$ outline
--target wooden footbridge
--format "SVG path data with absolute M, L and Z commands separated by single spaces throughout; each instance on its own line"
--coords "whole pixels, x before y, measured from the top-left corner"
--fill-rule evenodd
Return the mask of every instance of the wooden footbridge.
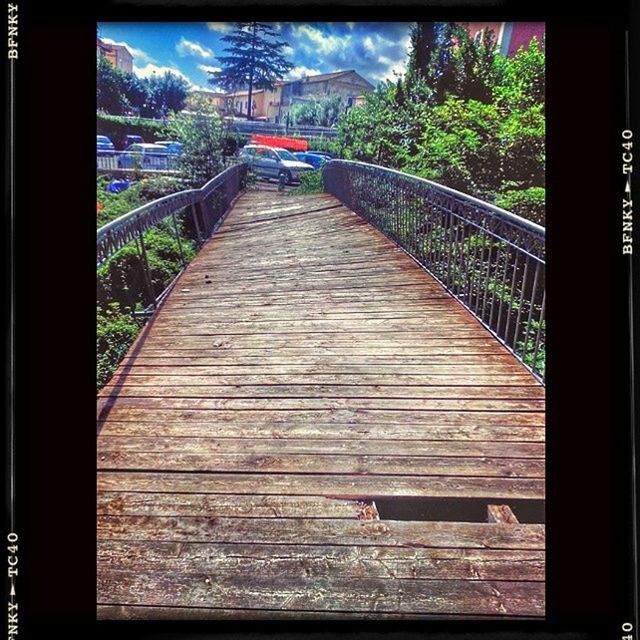
M 325 168 L 326 194 L 300 195 L 230 188 L 211 206 L 192 192 L 188 202 L 208 235 L 232 204 L 222 223 L 175 282 L 101 394 L 98 403 L 98 617 L 108 619 L 245 618 L 544 617 L 544 523 L 518 521 L 517 503 L 544 500 L 544 390 L 539 362 L 544 340 L 544 262 L 536 239 L 521 240 L 536 227 L 465 200 L 473 209 L 465 212 L 453 201 L 462 194 L 391 173 L 364 193 L 357 185 L 375 167 L 337 162 Z M 111 227 L 110 251 L 132 238 L 133 231 Z M 404 202 L 381 222 L 382 202 Z M 482 517 L 469 519 L 460 505 L 480 505 Z M 457 243 L 453 249 L 443 246 L 443 234 Z M 104 233 L 99 238 L 99 252 L 107 252 Z M 517 230 L 507 238 L 506 224 Z

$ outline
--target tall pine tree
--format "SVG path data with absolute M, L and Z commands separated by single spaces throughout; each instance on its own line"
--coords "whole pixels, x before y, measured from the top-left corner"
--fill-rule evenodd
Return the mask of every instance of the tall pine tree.
M 252 94 L 254 89 L 273 89 L 276 81 L 282 78 L 294 66 L 282 55 L 282 49 L 288 44 L 278 39 L 276 30 L 268 23 L 254 22 L 241 22 L 236 24 L 235 30 L 222 38 L 230 45 L 223 50 L 229 55 L 217 57 L 223 69 L 217 72 L 211 72 L 210 83 L 230 92 L 247 86 L 248 92 L 248 118 L 252 120 Z

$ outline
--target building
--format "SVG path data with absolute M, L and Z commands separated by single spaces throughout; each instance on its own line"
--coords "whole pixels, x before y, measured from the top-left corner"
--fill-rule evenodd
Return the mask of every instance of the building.
M 354 70 L 348 70 L 331 73 L 308 76 L 295 80 L 276 82 L 273 89 L 256 89 L 252 90 L 251 109 L 252 117 L 257 120 L 264 120 L 279 123 L 284 122 L 289 109 L 295 104 L 308 101 L 312 99 L 320 100 L 332 95 L 342 95 L 348 107 L 363 100 L 363 94 L 373 91 L 374 86 Z M 248 90 L 244 89 L 226 93 L 198 90 L 192 92 L 207 95 L 222 115 L 246 117 L 249 112 Z
M 308 101 L 313 98 L 320 99 L 333 95 L 341 95 L 345 100 L 347 106 L 353 106 L 359 97 L 374 90 L 374 86 L 354 70 L 347 70 L 330 73 L 308 76 L 292 81 L 282 83 L 280 99 L 273 106 L 272 116 L 277 121 L 282 121 L 292 106 L 297 103 Z
M 104 43 L 100 38 L 97 38 L 97 55 L 107 58 L 113 66 L 127 73 L 133 73 L 133 56 L 125 46 L 121 45 Z
M 496 41 L 499 53 L 505 56 L 513 56 L 521 46 L 527 47 L 532 38 L 536 37 L 541 46 L 544 47 L 545 24 L 538 22 L 533 23 L 529 22 L 471 22 L 466 24 L 469 34 L 473 37 L 479 37 L 485 31 L 489 30 L 493 31 Z

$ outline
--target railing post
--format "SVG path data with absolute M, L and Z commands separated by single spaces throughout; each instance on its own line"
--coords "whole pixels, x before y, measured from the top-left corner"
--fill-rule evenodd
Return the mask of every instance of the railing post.
M 176 219 L 175 212 L 172 212 L 171 216 L 172 218 L 174 231 L 177 243 L 181 261 L 182 268 L 186 265 L 185 259 L 179 232 Z
M 191 213 L 194 224 L 196 230 L 198 241 L 198 245 L 201 245 L 203 241 L 203 236 L 200 225 L 198 219 L 200 211 L 199 210 L 199 203 L 195 203 L 190 205 Z
M 140 244 L 140 254 L 146 288 L 149 301 L 149 305 L 155 309 L 156 305 L 156 300 L 153 288 L 152 279 L 151 281 L 149 266 L 143 236 L 142 230 L 139 230 L 138 240 Z

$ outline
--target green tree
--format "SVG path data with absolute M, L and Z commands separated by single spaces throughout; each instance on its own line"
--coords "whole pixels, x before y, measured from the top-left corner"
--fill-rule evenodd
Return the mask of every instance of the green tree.
M 277 31 L 267 23 L 255 22 L 238 22 L 235 30 L 222 38 L 229 46 L 224 50 L 229 55 L 217 57 L 223 68 L 217 72 L 211 72 L 210 83 L 230 92 L 246 86 L 248 90 L 248 119 L 252 119 L 252 95 L 254 89 L 273 89 L 277 80 L 282 79 L 287 72 L 293 68 L 293 64 L 286 60 L 281 50 L 288 44 L 277 38 Z
M 122 70 L 115 68 L 105 57 L 99 56 L 97 63 L 97 109 L 109 113 L 117 115 L 123 115 L 128 111 L 130 104 L 125 94 L 125 89 L 126 75 Z
M 169 135 L 183 144 L 183 149 L 180 159 L 180 167 L 187 182 L 193 187 L 199 188 L 223 169 L 222 153 L 226 132 L 222 120 L 217 112 L 207 100 L 191 97 L 190 102 L 191 113 L 178 113 L 169 120 L 168 127 Z
M 142 117 L 159 118 L 165 117 L 172 112 L 177 112 L 184 109 L 189 90 L 189 83 L 183 78 L 170 72 L 167 72 L 160 76 L 152 76 L 143 80 L 147 96 L 141 111 Z

